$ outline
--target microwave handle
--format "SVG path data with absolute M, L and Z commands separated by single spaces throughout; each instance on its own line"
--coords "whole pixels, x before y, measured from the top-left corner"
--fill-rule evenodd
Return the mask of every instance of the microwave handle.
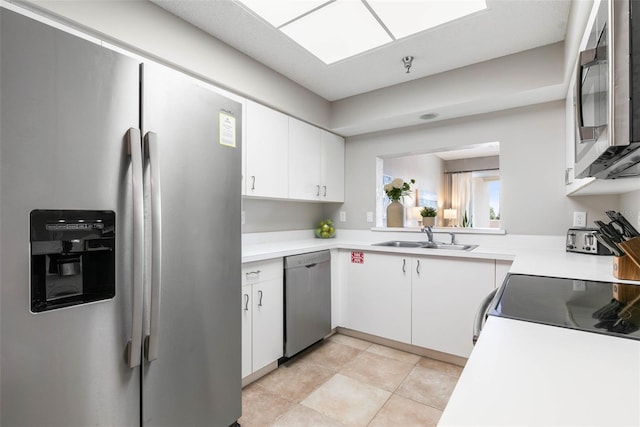
M 599 63 L 596 59 L 597 49 L 595 48 L 579 52 L 579 59 L 577 62 L 577 68 L 575 90 L 576 105 L 575 107 L 576 123 L 579 141 L 580 143 L 591 142 L 597 140 L 599 127 L 587 127 L 583 126 L 582 99 L 582 72 L 583 68 L 588 68 Z

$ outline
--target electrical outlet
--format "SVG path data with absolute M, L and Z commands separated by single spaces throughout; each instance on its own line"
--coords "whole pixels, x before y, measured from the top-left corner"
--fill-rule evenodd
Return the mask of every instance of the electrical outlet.
M 574 212 L 573 215 L 573 226 L 576 227 L 586 227 L 587 217 L 587 216 L 586 212 Z
M 373 212 L 370 212 L 370 211 L 366 213 L 366 221 L 370 223 L 373 222 Z
M 342 222 L 346 222 L 346 211 L 340 211 L 339 214 L 339 221 Z
M 573 291 L 577 291 L 582 292 L 586 291 L 586 282 L 582 280 L 573 280 Z

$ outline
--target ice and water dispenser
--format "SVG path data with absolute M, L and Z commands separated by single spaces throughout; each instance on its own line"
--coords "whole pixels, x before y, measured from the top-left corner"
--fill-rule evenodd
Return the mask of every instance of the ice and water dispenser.
M 30 215 L 31 271 L 31 311 L 35 313 L 113 298 L 115 294 L 115 213 L 110 211 L 64 210 L 33 210 Z

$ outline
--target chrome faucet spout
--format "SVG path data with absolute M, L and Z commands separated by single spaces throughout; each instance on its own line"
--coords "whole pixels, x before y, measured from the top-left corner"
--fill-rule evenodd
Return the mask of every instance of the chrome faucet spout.
M 428 237 L 428 241 L 429 243 L 433 243 L 433 234 L 432 230 L 430 226 L 424 226 L 421 231 L 426 233 Z
M 449 232 L 449 233 L 451 237 L 451 245 L 455 245 L 456 243 L 456 236 L 454 232 Z

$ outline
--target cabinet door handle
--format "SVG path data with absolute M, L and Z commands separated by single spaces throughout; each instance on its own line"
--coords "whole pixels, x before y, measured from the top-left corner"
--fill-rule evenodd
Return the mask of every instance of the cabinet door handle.
M 262 300 L 263 294 L 262 290 L 259 290 L 258 293 L 259 297 L 259 301 L 258 306 L 261 307 L 262 305 Z
M 406 259 L 403 258 L 403 263 L 402 270 L 404 274 L 406 271 Z
M 251 188 L 251 190 L 255 190 L 255 183 L 256 179 L 255 176 L 251 176 L 252 183 Z
M 418 260 L 416 260 L 417 264 L 416 268 L 416 272 L 419 276 L 420 272 L 420 261 Z
M 245 306 L 244 310 L 247 311 L 249 310 L 249 296 L 248 294 L 244 294 L 245 300 Z
M 259 270 L 255 270 L 257 271 L 253 271 L 247 272 L 245 273 L 247 277 L 251 275 L 259 275 L 261 271 Z
M 323 189 L 324 191 L 323 196 L 326 197 L 327 195 L 327 186 L 325 185 L 324 184 Z
M 317 189 L 316 196 L 320 196 L 320 185 L 316 185 Z

